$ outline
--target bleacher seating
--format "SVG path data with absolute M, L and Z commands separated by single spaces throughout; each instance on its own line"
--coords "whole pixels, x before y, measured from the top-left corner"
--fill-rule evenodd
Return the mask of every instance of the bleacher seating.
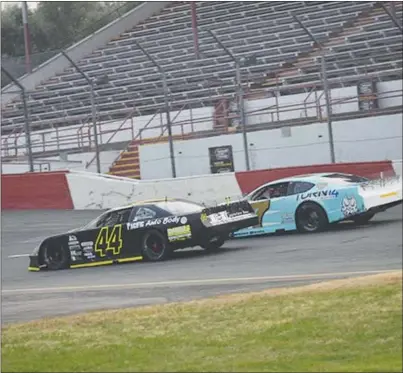
M 402 75 L 402 55 L 403 49 L 401 32 L 393 24 L 382 8 L 375 8 L 367 16 L 363 16 L 353 24 L 344 28 L 343 32 L 323 43 L 327 50 L 326 55 L 326 67 L 328 79 L 343 77 L 358 77 L 370 73 L 382 71 L 384 80 L 401 79 Z M 320 80 L 320 53 L 311 53 L 307 58 L 302 58 L 293 65 L 296 70 L 291 69 L 277 73 L 278 80 L 272 78 L 261 85 L 268 86 L 278 83 L 288 85 L 303 83 Z M 400 2 L 397 15 L 402 19 L 402 8 Z
M 184 103 L 193 102 L 193 106 L 211 105 L 212 101 L 220 97 L 234 95 L 235 72 L 233 62 L 205 30 L 212 30 L 229 49 L 239 58 L 255 56 L 257 60 L 256 66 L 244 66 L 242 76 L 245 84 L 260 80 L 268 73 L 280 70 L 281 84 L 305 83 L 321 79 L 317 48 L 290 15 L 297 14 L 318 40 L 330 49 L 327 58 L 328 78 L 358 75 L 370 72 L 391 72 L 381 79 L 395 79 L 402 71 L 402 36 L 383 10 L 374 2 L 270 2 L 256 1 L 210 2 L 196 2 L 198 19 L 201 59 L 195 59 L 190 6 L 188 2 L 176 2 L 132 29 L 118 36 L 103 47 L 93 52 L 77 64 L 92 78 L 108 76 L 108 81 L 96 86 L 96 101 L 99 121 L 123 118 L 135 108 L 137 115 L 153 114 L 163 103 L 162 80 L 157 70 L 133 42 L 138 41 L 158 62 L 166 70 L 172 110 L 178 110 Z M 28 97 L 32 126 L 79 124 L 84 122 L 91 113 L 89 89 L 85 80 L 71 67 L 42 84 Z M 25 123 L 21 102 L 15 101 L 2 110 L 2 127 Z M 402 20 L 402 6 L 400 2 L 395 4 L 397 17 Z M 269 76 L 265 84 L 271 85 Z

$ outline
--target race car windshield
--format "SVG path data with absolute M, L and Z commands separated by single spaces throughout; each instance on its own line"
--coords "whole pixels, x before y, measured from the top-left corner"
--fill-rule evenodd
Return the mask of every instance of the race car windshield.
M 98 224 L 98 222 L 109 212 L 104 212 L 104 213 L 94 219 L 88 223 L 83 226 L 82 228 L 87 229 L 96 228 Z
M 198 213 L 202 211 L 204 207 L 201 205 L 194 203 L 179 201 L 169 201 L 167 202 L 161 202 L 156 204 L 158 207 L 166 211 L 167 211 L 173 215 L 180 215 L 187 214 Z

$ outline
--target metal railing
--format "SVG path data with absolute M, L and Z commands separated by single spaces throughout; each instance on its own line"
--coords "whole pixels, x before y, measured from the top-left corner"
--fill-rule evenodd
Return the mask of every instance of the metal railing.
M 131 119 L 131 129 L 132 135 L 130 140 L 128 140 L 128 145 L 139 138 L 141 135 L 141 131 L 146 128 L 148 128 L 157 115 L 162 115 L 161 110 L 159 110 L 152 116 L 143 128 L 139 129 L 138 133 L 134 136 L 133 121 L 133 117 L 129 118 Z M 128 119 L 125 119 L 119 127 L 114 131 L 113 132 L 112 136 L 109 138 L 107 144 L 119 131 L 123 130 L 121 128 L 126 121 Z M 86 168 L 90 166 L 95 159 L 95 157 L 94 157 L 87 163 Z M 114 159 L 113 163 L 112 161 L 112 167 L 120 157 L 121 153 Z M 127 145 L 125 149 L 126 151 L 127 149 Z M 161 125 L 162 127 L 162 123 L 161 121 Z
M 90 122 L 92 118 L 91 114 L 90 116 L 89 114 L 84 121 L 84 122 L 77 130 L 77 137 L 78 143 L 84 144 L 84 134 L 83 132 L 85 127 L 87 130 L 87 136 L 90 140 L 90 127 L 91 123 Z M 98 123 L 97 124 L 98 126 Z
M 183 112 L 187 107 L 190 113 L 190 117 L 191 117 L 192 109 L 188 104 L 184 104 L 179 110 L 176 114 L 171 120 L 172 125 L 176 124 L 175 123 L 175 121 L 182 112 Z M 162 122 L 161 125 L 161 133 L 159 137 L 160 138 L 164 137 L 165 131 L 168 130 L 168 125 L 162 126 Z M 140 138 L 142 141 L 142 134 L 146 128 L 142 128 L 140 131 Z M 181 130 L 183 136 L 183 126 L 181 129 Z
M 134 137 L 133 116 L 133 115 L 135 111 L 134 110 L 126 116 L 122 122 L 116 129 L 112 131 L 107 131 L 112 133 L 110 137 L 109 137 L 105 143 L 102 143 L 102 133 L 100 129 L 101 136 L 100 140 L 101 145 L 111 143 L 112 140 L 118 132 L 122 130 L 124 125 L 126 124 L 127 120 L 130 120 L 130 125 L 131 135 L 132 139 Z M 96 153 L 86 165 L 86 169 L 87 168 L 92 164 L 95 159 L 96 161 Z M 91 138 L 91 128 L 89 127 L 88 126 L 89 143 L 91 147 L 91 143 L 90 140 Z
M 322 122 L 326 120 L 322 114 L 322 109 L 326 107 L 323 101 L 323 92 L 319 93 L 317 87 L 313 85 L 310 89 L 308 95 L 299 102 L 279 106 L 275 104 L 256 109 L 245 110 L 245 115 L 249 130 L 254 126 L 266 128 L 288 125 L 295 125 L 317 121 Z M 78 152 L 91 151 L 91 124 L 73 128 L 67 127 L 55 128 L 50 138 L 44 134 L 38 137 L 38 133 L 32 132 L 32 153 L 43 156 L 46 152 Z M 160 108 L 147 122 L 141 129 L 135 130 L 136 117 L 127 115 L 122 122 L 112 129 L 111 124 L 118 121 L 110 121 L 97 124 L 99 129 L 99 146 L 114 143 L 118 134 L 126 139 L 118 140 L 129 143 L 134 140 L 142 141 L 147 138 L 153 138 L 157 141 L 163 137 L 166 132 L 166 126 L 161 119 L 158 125 L 153 124 L 158 115 L 162 115 L 164 108 Z M 201 137 L 207 135 L 223 133 L 221 129 L 214 129 L 214 114 L 195 117 L 193 112 L 194 108 L 189 104 L 184 104 L 171 120 L 173 133 L 179 132 L 182 136 L 186 135 Z M 11 159 L 25 159 L 25 144 L 19 143 L 23 131 L 19 131 L 10 134 L 2 138 L 2 156 Z M 358 94 L 331 100 L 332 106 L 342 107 L 357 101 L 357 111 L 346 112 L 344 116 L 353 118 L 360 114 L 358 107 Z M 378 93 L 378 98 L 383 99 L 399 98 L 403 97 L 401 88 Z M 224 115 L 215 118 L 218 119 L 238 122 L 239 116 L 224 111 Z M 384 109 L 380 108 L 366 113 L 376 115 L 391 109 Z M 183 119 L 178 119 L 181 114 L 188 110 L 189 118 Z M 202 130 L 198 124 L 208 122 L 212 124 Z M 94 157 L 87 163 L 87 167 L 91 166 L 95 159 Z M 401 106 L 397 105 L 394 109 L 401 110 Z M 147 132 L 154 132 L 154 135 L 147 135 Z M 233 128 L 238 126 L 230 124 L 228 125 Z M 296 111 L 297 115 L 288 115 Z M 160 132 L 156 137 L 155 132 Z M 308 102 L 309 98 L 313 99 Z M 260 116 L 259 120 L 255 119 Z

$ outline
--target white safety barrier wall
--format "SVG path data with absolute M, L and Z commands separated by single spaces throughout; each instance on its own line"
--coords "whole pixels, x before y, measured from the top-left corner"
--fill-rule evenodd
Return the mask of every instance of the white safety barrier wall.
M 181 198 L 201 203 L 211 204 L 222 203 L 226 197 L 237 199 L 242 197 L 242 193 L 240 188 L 236 179 L 235 173 L 230 173 L 210 175 L 204 175 L 192 177 L 171 179 L 164 179 L 148 181 L 138 181 L 128 178 L 100 175 L 76 171 L 65 174 L 66 176 L 74 207 L 74 209 L 106 209 L 128 204 L 141 200 L 154 199 L 156 195 L 162 198 L 165 196 L 169 198 Z
M 232 201 L 241 198 L 241 194 L 250 192 L 263 183 L 290 176 L 316 172 L 338 172 L 355 174 L 372 178 L 388 177 L 396 174 L 392 161 L 373 162 L 318 164 L 287 168 L 270 169 L 248 172 L 240 172 L 169 179 L 147 181 L 76 171 L 65 171 L 30 173 L 24 173 L 12 175 L 2 175 L 2 208 L 18 210 L 25 209 L 59 209 L 63 210 L 106 209 L 151 199 L 178 198 L 204 203 L 211 206 L 225 201 L 226 197 L 230 197 Z M 394 162 L 397 166 L 400 162 Z

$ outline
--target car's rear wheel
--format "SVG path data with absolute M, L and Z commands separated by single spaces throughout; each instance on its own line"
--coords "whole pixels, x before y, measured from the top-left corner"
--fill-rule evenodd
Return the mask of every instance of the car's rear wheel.
M 368 223 L 375 215 L 375 213 L 367 213 L 354 217 L 351 218 L 355 224 L 361 225 L 364 224 Z
M 60 244 L 47 244 L 41 248 L 41 252 L 42 262 L 46 267 L 47 269 L 54 270 L 64 269 L 69 267 L 70 259 L 69 250 L 68 252 L 67 248 Z
M 204 249 L 210 251 L 217 250 L 223 246 L 223 245 L 226 241 L 226 237 L 222 236 L 215 236 L 211 238 L 206 242 L 205 242 L 200 246 Z
M 328 219 L 326 214 L 322 207 L 315 203 L 310 202 L 306 202 L 299 206 L 296 213 L 296 223 L 298 231 L 305 233 L 311 233 L 318 232 L 323 230 L 327 227 L 328 223 Z
M 166 237 L 162 233 L 157 230 L 151 230 L 146 232 L 142 240 L 142 250 L 143 258 L 148 261 L 161 261 L 165 259 L 170 255 L 170 251 Z

